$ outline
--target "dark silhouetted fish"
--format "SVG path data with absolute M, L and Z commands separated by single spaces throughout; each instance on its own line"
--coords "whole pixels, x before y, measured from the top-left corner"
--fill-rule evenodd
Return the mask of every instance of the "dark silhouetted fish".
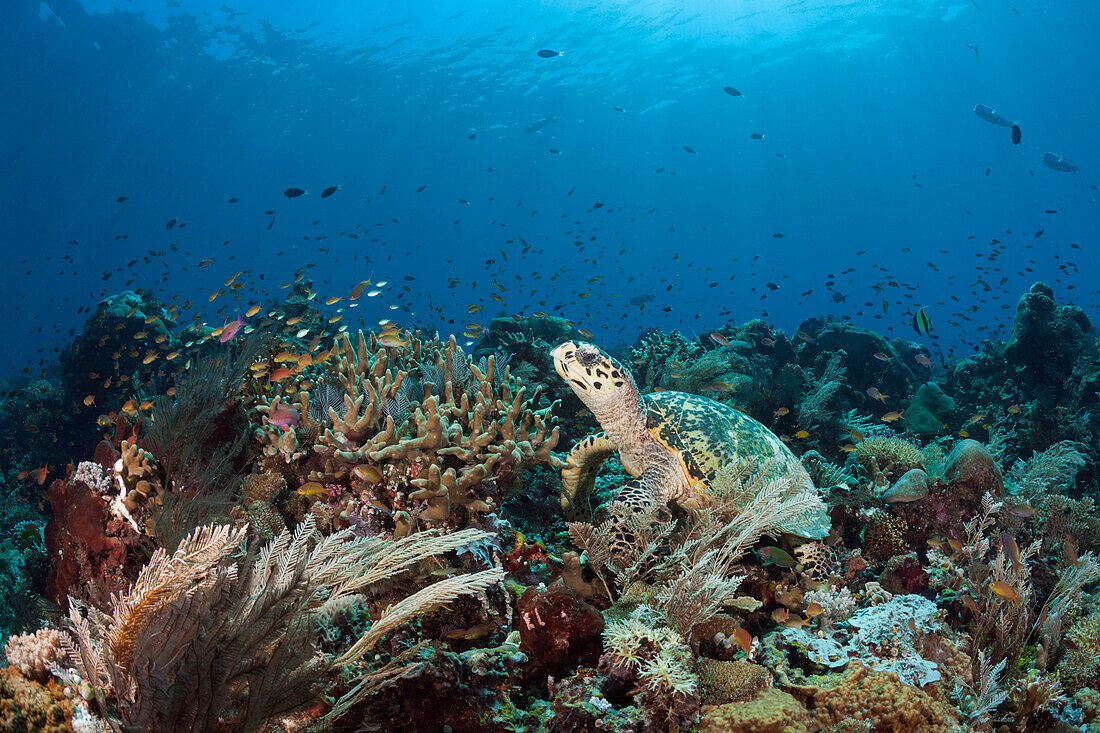
M 551 58 L 563 55 L 563 53 L 548 49 L 542 49 L 537 52 L 537 55 L 542 58 Z
M 1012 125 L 1011 137 L 1013 144 L 1020 144 L 1022 137 L 1022 133 L 1020 127 L 1016 124 Z
M 284 195 L 288 198 L 294 198 L 299 197 L 305 194 L 305 191 L 302 189 L 293 187 L 285 190 Z
M 761 133 L 751 133 L 750 138 L 754 140 L 762 140 L 765 138 L 765 134 Z
M 338 190 L 338 186 L 331 186 L 324 189 L 321 194 L 321 198 L 327 198 L 332 195 Z
M 723 88 L 724 92 L 731 96 L 742 96 L 741 92 L 735 88 L 728 86 Z

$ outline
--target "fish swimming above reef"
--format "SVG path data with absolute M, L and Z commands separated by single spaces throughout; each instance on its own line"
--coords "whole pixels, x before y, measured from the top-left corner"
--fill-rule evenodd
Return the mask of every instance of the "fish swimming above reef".
M 219 338 L 220 343 L 225 343 L 233 339 L 241 330 L 246 324 L 245 319 L 238 313 L 236 319 L 225 325 Z
M 1079 167 L 1077 164 L 1063 156 L 1048 152 L 1044 152 L 1041 162 L 1045 166 L 1055 171 L 1079 173 Z
M 918 335 L 929 335 L 932 327 L 932 323 L 931 319 L 927 314 L 923 306 L 913 315 L 911 326 Z
M 983 104 L 977 104 L 973 110 L 978 117 L 986 121 L 1000 126 L 1011 127 L 1014 123 L 1003 116 L 993 108 Z
M 532 134 L 541 130 L 551 123 L 557 121 L 558 116 L 555 114 L 550 117 L 538 120 L 527 125 L 524 129 L 524 134 Z

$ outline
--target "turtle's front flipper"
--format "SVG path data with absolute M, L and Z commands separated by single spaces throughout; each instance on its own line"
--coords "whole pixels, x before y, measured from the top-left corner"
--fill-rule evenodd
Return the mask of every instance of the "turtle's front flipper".
M 561 473 L 561 504 L 567 519 L 571 521 L 589 521 L 591 517 L 589 499 L 594 488 L 595 479 L 601 466 L 617 449 L 615 444 L 602 432 L 587 437 L 576 444 L 568 455 L 566 464 Z

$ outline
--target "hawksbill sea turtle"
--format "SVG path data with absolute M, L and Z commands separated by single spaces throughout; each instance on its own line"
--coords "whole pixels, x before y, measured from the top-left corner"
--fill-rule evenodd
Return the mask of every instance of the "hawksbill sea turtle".
M 594 345 L 569 340 L 551 351 L 556 370 L 598 420 L 603 431 L 580 440 L 571 451 L 563 468 L 561 501 L 567 517 L 574 521 L 590 521 L 588 501 L 600 468 L 609 456 L 618 451 L 624 469 L 634 478 L 622 486 L 615 499 L 637 508 L 649 506 L 665 507 L 670 501 L 688 510 L 705 507 L 716 498 L 710 489 L 717 472 L 732 463 L 736 473 L 746 478 L 770 479 L 792 476 L 788 496 L 808 491 L 817 496 L 812 480 L 802 464 L 776 435 L 755 419 L 714 400 L 684 392 L 664 391 L 642 396 L 631 373 Z M 817 500 L 819 506 L 811 515 L 779 527 L 782 531 L 813 539 L 824 538 L 831 526 L 823 503 Z

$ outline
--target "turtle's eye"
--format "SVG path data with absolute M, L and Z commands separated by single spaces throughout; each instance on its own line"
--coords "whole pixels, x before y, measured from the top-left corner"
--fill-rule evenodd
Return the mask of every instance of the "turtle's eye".
M 586 367 L 592 367 L 599 359 L 599 354 L 594 349 L 577 349 L 576 355 L 576 359 L 579 364 Z

